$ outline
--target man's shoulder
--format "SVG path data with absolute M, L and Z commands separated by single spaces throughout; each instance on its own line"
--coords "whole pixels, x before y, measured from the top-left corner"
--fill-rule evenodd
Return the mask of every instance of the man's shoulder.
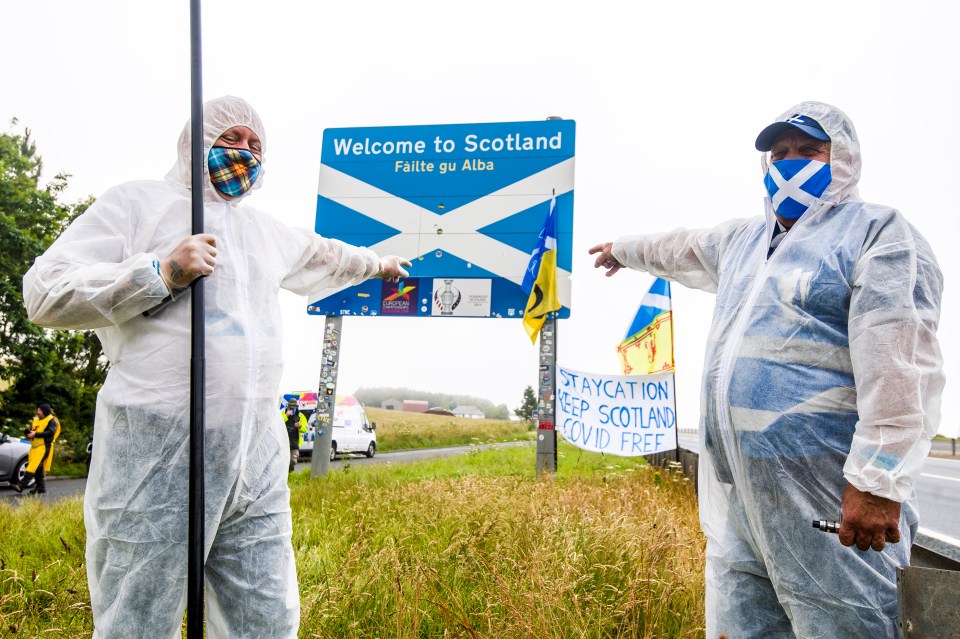
M 836 207 L 837 217 L 848 227 L 860 227 L 867 235 L 898 233 L 904 233 L 922 239 L 922 235 L 910 222 L 907 216 L 898 209 L 887 205 L 856 200 L 842 203 Z
M 920 255 L 935 261 L 931 247 L 926 239 L 901 211 L 891 206 L 861 201 L 843 202 L 837 209 L 840 221 L 849 229 L 858 229 L 865 246 L 872 245 L 878 242 L 885 244 L 904 241 L 916 247 Z
M 855 216 L 866 221 L 885 221 L 897 218 L 903 219 L 903 214 L 897 209 L 887 205 L 859 200 L 846 200 L 835 207 L 835 211 L 846 216 Z
M 737 218 L 729 219 L 721 223 L 717 226 L 708 230 L 708 234 L 711 233 L 730 243 L 735 243 L 743 241 L 750 241 L 755 238 L 759 237 L 766 224 L 765 219 L 761 216 L 752 216 L 754 217 Z
M 235 212 L 250 223 L 263 227 L 271 227 L 281 229 L 289 228 L 283 222 L 264 209 L 255 206 L 247 202 L 241 202 L 234 207 Z
M 172 198 L 181 197 L 185 194 L 190 194 L 184 188 L 169 181 L 163 180 L 134 180 L 121 183 L 107 190 L 99 199 L 107 199 L 134 200 L 142 199 L 145 194 L 153 197 L 164 196 Z

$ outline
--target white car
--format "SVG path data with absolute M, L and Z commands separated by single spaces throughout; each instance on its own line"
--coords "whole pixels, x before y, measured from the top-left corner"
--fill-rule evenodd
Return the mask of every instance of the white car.
M 362 453 L 368 457 L 374 457 L 377 447 L 376 424 L 368 420 L 363 405 L 354 397 L 349 395 L 337 396 L 337 402 L 335 406 L 330 456 L 331 462 L 339 453 Z M 308 431 L 303 438 L 303 444 L 300 448 L 301 455 L 312 455 L 314 441 L 317 412 L 313 412 L 308 422 Z
M 7 481 L 12 483 L 21 481 L 26 471 L 28 454 L 31 447 L 29 440 L 13 438 L 6 434 L 0 434 L 0 481 Z

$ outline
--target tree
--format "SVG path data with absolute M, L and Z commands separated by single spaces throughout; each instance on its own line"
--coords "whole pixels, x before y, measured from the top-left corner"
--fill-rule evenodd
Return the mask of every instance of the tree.
M 488 419 L 509 420 L 509 410 L 506 404 L 501 403 L 490 409 L 485 412 L 485 417 Z
M 22 296 L 22 278 L 34 261 L 93 200 L 89 199 L 72 205 L 60 203 L 59 198 L 67 186 L 68 174 L 58 174 L 46 186 L 40 183 L 42 162 L 28 128 L 22 133 L 0 133 L 0 389 L 0 431 L 18 434 L 35 413 L 37 403 L 44 401 L 51 403 L 67 430 L 62 441 L 77 452 L 82 450 L 92 430 L 95 397 L 105 377 L 107 365 L 99 340 L 92 331 L 71 332 L 48 330 L 33 324 L 27 319 Z
M 520 419 L 529 421 L 533 419 L 533 415 L 537 410 L 537 400 L 532 387 L 528 385 L 523 392 L 523 399 L 520 407 L 514 410 L 514 412 Z

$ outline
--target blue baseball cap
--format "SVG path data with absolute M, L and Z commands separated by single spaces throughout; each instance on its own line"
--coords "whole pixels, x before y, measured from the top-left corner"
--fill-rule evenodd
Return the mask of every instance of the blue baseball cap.
M 758 151 L 766 152 L 771 150 L 773 144 L 780 135 L 791 128 L 796 129 L 816 139 L 824 141 L 830 141 L 830 137 L 814 119 L 798 113 L 790 116 L 784 120 L 773 123 L 762 130 L 756 139 L 755 146 Z

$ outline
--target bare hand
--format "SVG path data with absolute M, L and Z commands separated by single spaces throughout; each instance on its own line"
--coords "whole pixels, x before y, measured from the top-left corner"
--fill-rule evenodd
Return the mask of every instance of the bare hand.
M 848 484 L 843 493 L 841 510 L 842 514 L 839 532 L 840 542 L 845 546 L 857 545 L 858 550 L 865 551 L 872 547 L 876 551 L 880 551 L 884 548 L 885 542 L 896 543 L 900 541 L 899 523 L 901 506 L 899 502 L 894 501 L 868 493 L 862 492 Z
M 27 439 L 32 439 L 35 437 L 36 433 L 36 431 L 31 431 L 25 435 Z
M 612 254 L 612 243 L 608 242 L 594 246 L 588 250 L 589 254 L 599 253 L 595 261 L 595 268 L 607 268 L 606 276 L 609 277 L 617 273 L 623 266 Z
M 397 282 L 402 277 L 406 277 L 410 274 L 403 267 L 409 267 L 413 264 L 406 259 L 393 255 L 389 255 L 380 258 L 379 269 L 375 277 L 393 282 Z
M 160 272 L 166 285 L 172 290 L 182 289 L 190 285 L 196 278 L 212 274 L 215 268 L 217 251 L 216 246 L 216 238 L 209 234 L 198 234 L 186 238 L 178 244 L 170 254 L 160 262 Z

